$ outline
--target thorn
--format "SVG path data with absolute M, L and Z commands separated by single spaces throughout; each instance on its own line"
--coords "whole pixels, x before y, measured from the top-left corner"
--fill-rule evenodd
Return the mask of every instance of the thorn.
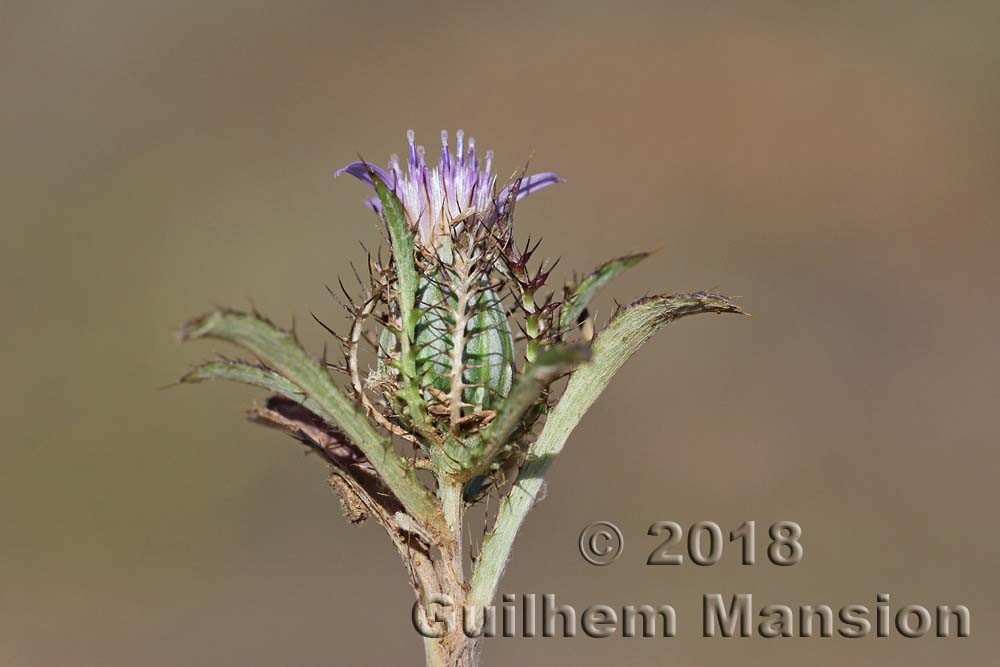
M 350 261 L 349 264 L 352 270 L 354 276 L 359 285 L 363 289 L 367 288 L 366 287 L 360 276 L 360 275 L 353 261 Z
M 317 323 L 322 327 L 331 335 L 343 344 L 345 345 L 349 345 L 348 339 L 339 335 L 330 327 L 317 317 L 314 313 L 310 312 L 310 314 Z
M 348 315 L 348 317 L 352 318 L 356 316 L 356 309 L 351 306 L 349 306 L 343 302 L 339 296 L 327 285 L 323 285 L 327 291 L 337 304 L 341 306 L 345 310 Z
M 353 301 L 350 294 L 346 289 L 343 283 L 341 278 L 338 276 L 337 280 L 342 292 L 344 293 L 344 295 L 351 307 L 352 311 L 356 313 L 358 310 Z

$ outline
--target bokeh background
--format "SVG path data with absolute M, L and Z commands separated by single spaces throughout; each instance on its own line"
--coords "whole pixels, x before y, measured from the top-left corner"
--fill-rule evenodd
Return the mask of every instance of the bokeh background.
M 549 494 L 524 527 L 502 592 L 550 592 L 572 605 L 672 602 L 681 616 L 679 639 L 491 640 L 485 646 L 485 664 L 675 665 L 985 665 L 997 653 L 997 435 L 997 218 L 1000 213 L 1000 10 L 995 3 L 760 3 L 130 2 L 4 2 L 0 22 L 0 181 L 3 329 L 0 473 L 0 666 L 419 665 L 421 646 L 409 623 L 410 594 L 398 558 L 377 526 L 349 527 L 325 483 L 325 468 L 285 438 L 241 419 L 260 392 L 223 385 L 160 389 L 222 346 L 175 344 L 178 324 L 214 305 L 257 306 L 283 323 L 297 314 L 301 336 L 317 352 L 326 337 L 307 315 L 341 316 L 323 289 L 378 236 L 358 183 L 330 175 L 360 152 L 374 161 L 403 150 L 407 127 L 433 147 L 440 129 L 462 127 L 494 150 L 505 175 L 526 161 L 569 179 L 521 206 L 518 223 L 566 266 L 588 270 L 607 257 L 657 246 L 663 250 L 609 288 L 596 309 L 606 319 L 616 297 L 714 287 L 739 296 L 755 318 L 698 317 L 668 327 L 628 364 L 575 434 L 551 474 Z M 876 592 L 889 592 L 895 605 L 965 603 L 974 613 L 971 639 L 707 640 L 698 637 L 700 596 L 707 592 L 753 592 L 757 603 L 875 604 Z M 796 568 L 738 567 L 735 548 L 715 567 L 650 568 L 642 564 L 656 543 L 645 528 L 660 519 L 717 521 L 728 531 L 744 520 L 801 522 L 807 556 Z M 574 546 L 581 527 L 599 518 L 617 521 L 626 532 L 626 555 L 607 569 L 586 565 Z

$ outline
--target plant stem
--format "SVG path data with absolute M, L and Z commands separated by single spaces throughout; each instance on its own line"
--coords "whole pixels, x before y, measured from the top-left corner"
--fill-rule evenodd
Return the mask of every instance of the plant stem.
M 426 663 L 427 667 L 479 667 L 480 645 L 474 640 L 466 637 L 459 630 L 453 641 L 425 638 L 424 643 Z
M 455 578 L 459 583 L 464 583 L 464 560 L 462 532 L 464 513 L 463 484 L 450 478 L 446 474 L 441 476 L 439 494 L 445 521 L 450 533 L 452 544 L 450 549 L 441 549 L 446 553 L 450 552 L 451 568 Z
M 464 557 L 462 533 L 464 517 L 463 483 L 455 479 L 446 471 L 440 471 L 438 494 L 448 532 L 443 542 L 438 544 L 443 560 L 441 568 L 436 568 L 439 591 L 447 596 L 454 606 L 451 611 L 457 614 L 449 633 L 440 639 L 424 638 L 425 657 L 428 667 L 478 667 L 480 647 L 477 640 L 466 636 L 463 631 L 460 611 L 465 604 L 467 592 L 464 573 Z

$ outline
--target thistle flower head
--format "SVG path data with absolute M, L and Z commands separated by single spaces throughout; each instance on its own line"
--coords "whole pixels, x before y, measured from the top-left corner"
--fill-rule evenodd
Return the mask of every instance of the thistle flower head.
M 257 361 L 223 359 L 200 365 L 182 378 L 187 384 L 215 378 L 252 385 L 272 393 L 265 406 L 251 412 L 252 421 L 284 430 L 322 456 L 331 469 L 331 481 L 352 523 L 371 517 L 385 529 L 405 563 L 419 608 L 432 628 L 426 602 L 439 592 L 473 608 L 488 605 L 495 595 L 517 531 L 543 491 L 545 472 L 585 413 L 626 360 L 664 324 L 697 313 L 740 313 L 742 309 L 722 295 L 704 292 L 649 296 L 617 309 L 605 327 L 598 331 L 588 305 L 605 284 L 649 255 L 641 252 L 609 260 L 584 277 L 566 284 L 560 298 L 545 284 L 557 262 L 537 257 L 538 241 L 516 242 L 512 222 L 515 202 L 562 179 L 552 173 L 514 176 L 501 186 L 488 151 L 480 163 L 474 141 L 457 132 L 454 151 L 443 131 L 440 161 L 431 167 L 410 130 L 406 167 L 393 155 L 387 171 L 364 162 L 351 163 L 336 173 L 349 173 L 376 190 L 368 205 L 379 214 L 388 251 L 367 252 L 367 281 L 354 269 L 361 291 L 352 295 L 340 281 L 346 302 L 330 291 L 347 312 L 349 332 L 339 334 L 314 314 L 315 321 L 340 343 L 344 359 L 316 358 L 303 348 L 294 330 L 281 329 L 259 313 L 218 309 L 185 324 L 181 339 L 217 339 L 237 345 Z M 476 639 L 450 633 L 424 643 L 429 665 L 478 664 Z M 463 551 L 474 535 L 465 521 L 465 505 L 499 497 L 491 523 L 472 559 Z M 349 377 L 348 392 L 341 391 L 331 369 Z M 466 577 L 467 562 L 475 569 Z
M 482 163 L 477 155 L 475 139 L 470 137 L 466 146 L 463 130 L 456 131 L 456 146 L 452 153 L 447 130 L 441 132 L 441 155 L 439 163 L 432 167 L 427 164 L 424 146 L 416 145 L 414 132 L 410 129 L 407 133 L 408 143 L 407 165 L 405 173 L 396 154 L 391 156 L 388 171 L 361 161 L 352 163 L 337 171 L 336 175 L 348 173 L 374 188 L 373 173 L 393 191 L 404 207 L 411 226 L 417 230 L 420 243 L 429 248 L 436 247 L 436 239 L 450 234 L 452 227 L 470 218 L 489 224 L 502 214 L 512 193 L 516 201 L 550 185 L 564 181 L 554 173 L 548 172 L 526 176 L 497 192 L 497 176 L 493 171 L 493 152 L 488 150 Z M 378 196 L 367 200 L 367 205 L 380 214 L 382 207 Z

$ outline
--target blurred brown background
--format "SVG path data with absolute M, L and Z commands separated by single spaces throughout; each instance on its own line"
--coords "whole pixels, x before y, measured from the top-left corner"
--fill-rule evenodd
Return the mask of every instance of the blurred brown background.
M 741 296 L 753 319 L 700 317 L 667 328 L 626 367 L 581 426 L 551 473 L 550 496 L 527 521 L 502 592 L 549 592 L 574 605 L 671 602 L 681 615 L 679 639 L 492 640 L 485 647 L 486 665 L 760 665 L 984 665 L 997 652 L 998 466 L 996 307 L 1000 156 L 1000 11 L 995 3 L 749 3 L 709 9 L 698 3 L 300 3 L 299 2 L 5 2 L 0 21 L 0 182 L 4 332 L 0 485 L 0 666 L 419 665 L 422 650 L 408 619 L 411 598 L 398 558 L 377 526 L 347 526 L 325 482 L 324 467 L 281 436 L 246 423 L 240 415 L 260 393 L 222 384 L 158 390 L 222 346 L 177 347 L 172 334 L 183 320 L 216 304 L 256 305 L 284 323 L 296 313 L 303 338 L 317 352 L 325 337 L 307 313 L 340 317 L 324 290 L 377 235 L 360 184 L 330 174 L 359 153 L 379 162 L 404 149 L 407 127 L 433 147 L 440 129 L 462 127 L 495 152 L 505 175 L 531 156 L 533 169 L 558 171 L 570 181 L 525 203 L 518 224 L 566 267 L 588 270 L 608 256 L 662 245 L 663 251 L 609 288 L 597 311 L 606 318 L 616 297 L 712 287 Z M 965 640 L 710 640 L 697 637 L 700 595 L 752 591 L 757 603 L 874 604 L 876 592 L 891 592 L 894 605 L 964 603 L 973 610 L 973 637 Z M 734 548 L 718 567 L 651 568 L 642 564 L 656 542 L 644 530 L 659 519 L 717 521 L 728 531 L 744 520 L 794 519 L 803 525 L 806 560 L 794 568 L 737 567 Z M 592 568 L 579 557 L 574 543 L 582 526 L 597 519 L 614 519 L 626 530 L 626 554 L 610 568 Z

